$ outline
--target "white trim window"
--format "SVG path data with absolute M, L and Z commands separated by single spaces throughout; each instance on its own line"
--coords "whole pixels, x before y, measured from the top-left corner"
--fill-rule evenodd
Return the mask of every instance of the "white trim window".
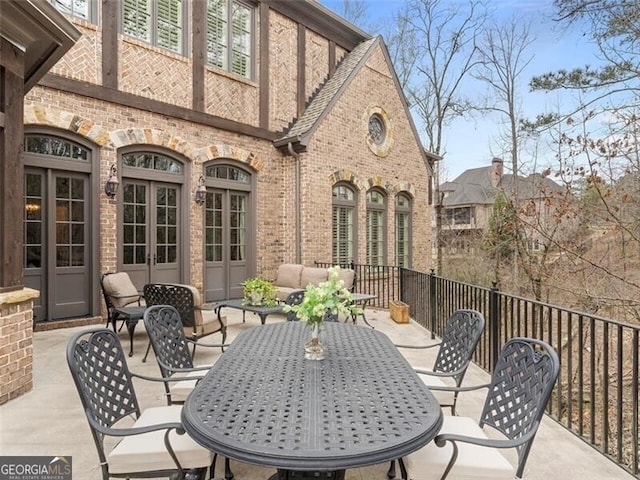
M 96 0 L 49 0 L 52 5 L 59 11 L 65 14 L 86 20 L 92 23 L 97 23 L 97 4 Z
M 207 64 L 220 68 L 226 71 L 249 79 L 253 79 L 254 7 L 238 0 L 207 0 L 207 23 L 206 56 Z
M 185 36 L 184 22 L 186 2 L 182 0 L 122 0 L 122 29 L 123 33 L 146 43 L 180 54 L 184 54 Z

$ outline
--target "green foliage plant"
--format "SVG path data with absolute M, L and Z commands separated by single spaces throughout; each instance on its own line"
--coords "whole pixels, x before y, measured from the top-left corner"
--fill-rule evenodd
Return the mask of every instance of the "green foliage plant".
M 272 282 L 261 278 L 256 277 L 247 279 L 243 284 L 243 289 L 244 303 L 248 305 L 261 306 L 274 306 L 277 304 L 276 295 L 276 288 Z
M 333 315 L 342 315 L 346 316 L 363 314 L 363 310 L 353 303 L 353 297 L 350 291 L 344 287 L 344 281 L 339 278 L 340 266 L 336 266 L 328 268 L 328 280 L 317 285 L 307 284 L 303 301 L 300 304 L 292 306 L 287 304 L 284 308 L 285 313 L 290 311 L 295 312 L 297 317 L 301 320 L 306 322 L 310 326 L 320 326 L 326 313 L 329 312 Z

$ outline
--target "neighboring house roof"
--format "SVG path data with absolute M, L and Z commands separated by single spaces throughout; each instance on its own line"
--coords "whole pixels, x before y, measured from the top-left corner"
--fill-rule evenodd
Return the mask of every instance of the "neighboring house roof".
M 381 48 L 391 73 L 400 99 L 402 103 L 416 142 L 420 147 L 420 152 L 426 167 L 431 171 L 429 157 L 424 150 L 416 128 L 409 110 L 407 102 L 394 69 L 387 49 L 381 36 L 376 36 L 361 43 L 345 56 L 338 66 L 335 72 L 319 89 L 301 116 L 294 120 L 282 137 L 274 141 L 275 146 L 284 150 L 289 144 L 298 153 L 306 151 L 312 137 L 316 130 L 354 78 L 365 64 L 378 46 Z
M 517 178 L 517 191 L 519 199 L 527 199 L 538 198 L 542 195 L 547 196 L 562 191 L 561 187 L 551 179 L 535 173 L 525 177 L 506 174 L 501 177 L 497 187 L 493 186 L 491 182 L 492 167 L 489 166 L 466 170 L 453 181 L 443 183 L 440 187 L 440 191 L 447 194 L 443 200 L 443 207 L 449 207 L 475 205 L 490 205 L 494 203 L 495 197 L 499 190 L 509 193 L 513 190 L 515 178 Z
M 497 189 L 491 185 L 490 177 L 491 167 L 479 167 L 481 168 L 470 169 L 465 171 L 452 181 L 442 184 L 440 188 L 440 192 L 448 192 L 443 201 L 443 206 L 447 207 L 451 206 L 477 204 L 493 204 Z

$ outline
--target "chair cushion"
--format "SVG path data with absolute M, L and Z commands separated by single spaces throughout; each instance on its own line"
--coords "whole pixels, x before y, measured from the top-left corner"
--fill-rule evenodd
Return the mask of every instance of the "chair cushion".
M 168 453 L 164 444 L 164 429 L 153 432 L 125 437 L 115 447 L 108 456 L 109 471 L 113 474 L 129 473 L 176 469 L 175 464 Z M 179 461 L 184 468 L 196 468 L 207 467 L 212 463 L 213 454 L 199 445 L 187 434 L 179 435 L 175 432 L 170 432 L 170 441 Z M 152 407 L 144 411 L 140 417 L 135 423 L 133 427 L 146 426 L 169 422 L 175 422 L 180 423 L 181 406 Z
M 285 301 L 289 295 L 290 294 L 301 289 L 300 287 L 281 287 L 279 286 L 276 291 L 276 299 L 281 301 Z
M 305 289 L 308 284 L 317 285 L 322 282 L 327 281 L 328 277 L 328 271 L 326 268 L 312 267 L 305 267 L 302 271 L 300 281 L 300 286 Z
M 515 467 L 500 453 L 499 449 L 485 447 L 458 442 L 459 453 L 457 461 L 447 478 L 451 480 L 461 480 L 472 479 L 513 480 L 515 473 Z M 419 478 L 423 480 L 440 479 L 450 459 L 453 450 L 450 441 L 441 448 L 436 446 L 433 441 L 422 448 L 404 458 L 411 478 Z M 474 437 L 487 438 L 484 432 L 472 418 L 453 416 L 445 416 L 442 428 L 439 433 L 455 433 Z
M 423 374 L 419 374 L 419 378 L 429 387 L 455 387 L 455 382 L 450 378 L 442 379 L 439 377 L 428 375 Z M 454 392 L 441 391 L 435 390 L 431 390 L 431 392 L 434 396 L 440 405 L 452 405 L 454 398 Z
M 352 289 L 355 277 L 355 271 L 351 269 L 340 269 L 338 273 L 338 278 L 344 282 L 344 287 L 350 290 Z
M 303 266 L 298 264 L 283 264 L 279 266 L 274 284 L 282 287 L 297 288 L 301 288 L 300 278 L 301 280 L 301 273 L 303 269 Z
M 129 275 L 125 272 L 119 272 L 107 275 L 103 279 L 103 286 L 106 293 L 111 299 L 112 302 L 115 307 L 122 307 L 132 303 L 136 304 L 140 296 L 136 288 L 130 279 Z
M 200 309 L 196 309 L 195 314 L 196 321 L 195 330 L 196 335 L 198 338 L 204 336 L 220 331 L 222 327 L 227 325 L 227 316 L 220 316 L 221 324 L 218 320 L 218 315 L 214 310 Z M 185 327 L 185 333 L 189 339 L 192 337 L 194 330 L 192 327 Z
M 187 397 L 195 387 L 199 377 L 200 379 L 208 372 L 205 370 L 200 370 L 198 371 L 190 372 L 183 376 L 192 378 L 192 379 L 170 383 L 170 393 L 172 402 L 178 402 L 178 403 L 186 401 Z M 180 375 L 182 374 L 177 373 L 173 376 Z

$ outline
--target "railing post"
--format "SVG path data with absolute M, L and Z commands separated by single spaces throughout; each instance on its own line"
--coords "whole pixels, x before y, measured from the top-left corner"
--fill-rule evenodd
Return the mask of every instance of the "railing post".
M 437 281 L 434 268 L 432 269 L 429 278 L 429 292 L 430 300 L 429 298 L 430 308 L 430 326 L 431 336 L 433 340 L 435 337 L 436 326 L 438 306 L 437 287 Z
M 489 313 L 489 337 L 490 359 L 489 366 L 492 373 L 495 367 L 495 364 L 497 360 L 500 347 L 499 343 L 500 327 L 500 301 L 498 291 L 497 282 L 493 281 L 490 292 Z

